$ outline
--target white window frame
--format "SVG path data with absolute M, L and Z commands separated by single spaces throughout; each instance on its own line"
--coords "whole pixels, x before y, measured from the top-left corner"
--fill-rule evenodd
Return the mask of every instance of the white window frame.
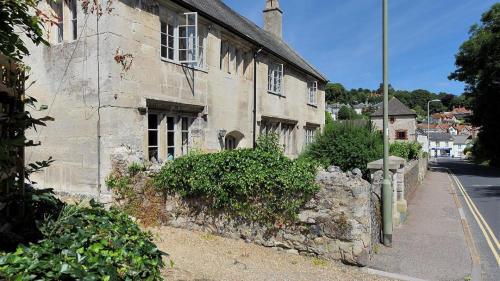
M 284 65 L 281 63 L 279 63 L 272 61 L 269 63 L 268 76 L 268 92 L 274 94 L 282 96 L 284 96 Z
M 160 18 L 160 55 L 161 59 L 175 63 L 188 65 L 188 66 L 202 69 L 206 68 L 206 37 L 204 33 L 202 38 L 200 38 L 198 13 L 196 12 L 177 13 L 173 11 L 167 11 L 167 18 Z M 169 38 L 173 38 L 173 46 L 170 46 Z M 185 46 L 182 46 L 181 41 L 184 41 Z M 182 34 L 182 30 L 185 30 L 185 34 Z M 169 32 L 171 28 L 174 32 Z M 166 29 L 162 29 L 164 25 Z M 169 53 L 173 51 L 173 55 Z
M 317 105 L 318 84 L 318 82 L 317 81 L 313 81 L 308 83 L 308 104 L 313 105 Z
M 304 142 L 305 146 L 306 146 L 312 143 L 314 140 L 315 135 L 317 128 L 309 127 L 305 127 L 305 140 Z

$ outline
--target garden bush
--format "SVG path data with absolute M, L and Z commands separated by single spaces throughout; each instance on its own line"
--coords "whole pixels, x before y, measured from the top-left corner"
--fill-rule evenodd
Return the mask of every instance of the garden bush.
M 231 214 L 254 221 L 270 223 L 293 220 L 296 216 L 300 207 L 312 197 L 319 188 L 315 182 L 316 166 L 312 161 L 294 161 L 285 156 L 278 143 L 276 136 L 259 138 L 256 149 L 240 149 L 210 154 L 194 154 L 179 158 L 166 164 L 155 178 L 155 186 L 166 193 L 177 193 L 186 198 L 197 198 L 202 200 L 214 210 L 223 210 Z
M 367 164 L 382 157 L 383 151 L 383 145 L 381 133 L 375 131 L 370 123 L 363 125 L 359 125 L 349 122 L 344 123 L 338 122 L 334 122 L 326 125 L 324 131 L 316 135 L 314 142 L 308 146 L 306 150 L 301 156 L 301 158 L 316 160 L 326 167 L 332 165 L 339 166 L 343 171 L 360 168 L 366 176 L 367 170 Z
M 422 156 L 422 145 L 417 142 L 395 142 L 390 145 L 390 154 L 394 156 L 397 156 L 403 158 L 407 160 L 411 160 L 420 159 Z
M 32 243 L 27 246 L 19 246 L 15 252 L 8 253 L 0 257 L 0 276 L 8 280 L 161 280 L 160 270 L 163 265 L 162 254 L 156 247 L 149 233 L 142 232 L 136 224 L 126 214 L 114 209 L 107 211 L 101 205 L 91 202 L 91 207 L 85 207 L 74 205 L 66 205 L 57 220 L 49 220 L 40 228 L 45 238 L 36 244 Z

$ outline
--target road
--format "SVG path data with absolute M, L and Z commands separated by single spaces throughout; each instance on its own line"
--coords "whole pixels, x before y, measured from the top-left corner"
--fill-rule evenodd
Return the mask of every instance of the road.
M 458 180 L 457 189 L 466 217 L 471 229 L 475 245 L 479 253 L 483 280 L 500 280 L 500 245 L 497 238 L 500 237 L 500 170 L 474 164 L 464 160 L 439 158 L 435 166 L 448 168 L 452 173 L 452 178 Z

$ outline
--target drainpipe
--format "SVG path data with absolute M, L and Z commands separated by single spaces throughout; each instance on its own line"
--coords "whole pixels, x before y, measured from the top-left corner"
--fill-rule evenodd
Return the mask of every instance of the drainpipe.
M 96 18 L 96 29 L 97 37 L 96 35 L 97 45 L 96 51 L 97 61 L 97 96 L 98 102 L 97 113 L 98 117 L 97 122 L 97 140 L 96 138 L 97 144 L 97 189 L 98 197 L 97 199 L 99 203 L 101 200 L 101 181 L 100 183 L 101 175 L 101 115 L 100 111 L 101 107 L 100 90 L 100 50 L 99 46 L 100 42 L 99 31 L 99 19 L 100 17 L 98 12 Z
M 257 126 L 257 58 L 258 54 L 262 51 L 262 47 L 255 52 L 254 53 L 253 57 L 254 65 L 254 82 L 253 105 L 253 147 L 255 150 L 256 146 L 256 138 L 257 132 L 256 134 Z
M 389 111 L 388 104 L 389 104 L 388 99 L 388 0 L 383 0 L 383 90 L 384 94 L 383 105 L 383 132 L 384 144 L 383 167 L 384 176 L 382 192 L 383 232 L 383 244 L 388 247 L 392 246 L 393 223 L 392 212 L 393 212 L 392 207 L 393 192 L 389 175 L 389 143 L 388 112 Z

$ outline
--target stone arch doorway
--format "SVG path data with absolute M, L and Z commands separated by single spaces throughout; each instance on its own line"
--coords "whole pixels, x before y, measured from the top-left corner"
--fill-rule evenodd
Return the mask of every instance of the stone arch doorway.
M 241 132 L 237 131 L 233 131 L 226 134 L 224 143 L 226 151 L 227 150 L 233 150 L 238 148 L 241 141 L 244 137 L 244 136 Z

